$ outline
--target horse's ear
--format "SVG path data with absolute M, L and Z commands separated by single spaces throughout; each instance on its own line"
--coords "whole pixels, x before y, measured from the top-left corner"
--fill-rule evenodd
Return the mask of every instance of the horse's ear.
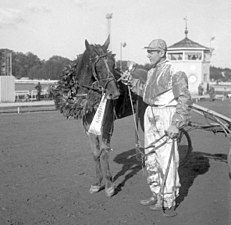
M 108 37 L 106 41 L 105 42 L 102 47 L 103 47 L 104 50 L 107 50 L 110 43 L 110 35 L 108 35 Z
M 90 50 L 90 45 L 86 39 L 85 41 L 85 46 L 87 50 Z

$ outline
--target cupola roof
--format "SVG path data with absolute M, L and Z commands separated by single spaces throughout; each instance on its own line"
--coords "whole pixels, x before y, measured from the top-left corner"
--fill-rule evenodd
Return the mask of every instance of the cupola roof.
M 184 39 L 168 47 L 168 49 L 173 49 L 174 47 L 174 49 L 178 48 L 183 49 L 181 48 L 186 49 L 197 49 L 210 50 L 209 48 L 198 43 L 191 40 L 186 36 Z
M 189 31 L 188 33 L 187 21 L 187 17 L 183 19 L 186 21 L 185 32 L 184 30 L 185 36 L 186 37 L 182 40 L 168 47 L 168 49 L 172 50 L 181 49 L 200 50 L 199 49 L 201 50 L 210 51 L 210 48 L 209 48 L 198 43 L 193 41 L 192 40 L 188 38 L 188 35 Z

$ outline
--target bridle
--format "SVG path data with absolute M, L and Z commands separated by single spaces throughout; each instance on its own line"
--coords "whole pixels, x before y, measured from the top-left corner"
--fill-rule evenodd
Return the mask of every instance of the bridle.
M 108 85 L 111 81 L 115 81 L 116 85 L 117 83 L 117 81 L 113 74 L 110 70 L 107 60 L 108 55 L 107 53 L 103 54 L 100 55 L 96 49 L 94 49 L 96 55 L 94 58 L 90 57 L 90 63 L 92 63 L 91 70 L 93 76 L 95 81 L 91 84 L 90 85 L 77 83 L 77 86 L 83 88 L 87 88 L 87 89 L 97 93 L 102 94 L 106 92 L 106 89 Z M 108 77 L 99 79 L 96 69 L 96 67 L 97 63 L 101 60 L 103 60 L 105 66 L 107 71 L 107 76 Z M 81 96 L 84 94 L 77 94 L 77 96 Z M 93 64 L 92 62 L 93 60 Z M 84 95 L 86 95 L 85 93 Z
M 104 55 L 98 55 L 95 60 L 93 64 L 92 65 L 92 73 L 96 81 L 99 85 L 99 89 L 101 89 L 104 93 L 108 85 L 111 81 L 115 81 L 116 83 L 116 80 L 112 72 L 111 72 L 107 62 L 107 57 L 108 55 L 106 54 L 102 54 Z M 107 76 L 108 77 L 99 79 L 98 76 L 97 72 L 96 71 L 96 67 L 97 63 L 102 59 L 107 70 Z

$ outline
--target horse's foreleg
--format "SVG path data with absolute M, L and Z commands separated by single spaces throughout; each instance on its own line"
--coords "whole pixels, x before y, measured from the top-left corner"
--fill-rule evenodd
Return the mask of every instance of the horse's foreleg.
M 101 183 L 103 179 L 103 175 L 100 161 L 101 151 L 99 142 L 99 138 L 96 135 L 92 134 L 88 134 L 88 135 L 90 142 L 91 149 L 93 154 L 93 158 L 95 163 L 96 175 L 96 181 L 92 186 L 91 184 L 90 193 L 94 193 L 98 192 L 102 188 Z
M 106 112 L 102 128 L 101 146 L 102 152 L 101 161 L 105 175 L 105 183 L 106 181 L 105 193 L 107 197 L 110 197 L 115 194 L 114 193 L 115 190 L 114 185 L 112 180 L 112 176 L 110 171 L 109 162 L 109 157 L 111 148 L 110 146 L 110 142 L 113 131 L 114 118 L 113 103 L 112 101 L 108 101 L 106 107 L 105 112 Z
M 114 194 L 115 189 L 112 177 L 109 164 L 109 157 L 111 148 L 107 146 L 102 148 L 102 158 L 101 162 L 103 167 L 103 171 L 105 172 L 105 180 L 106 184 L 105 191 L 106 196 L 109 197 L 113 196 Z

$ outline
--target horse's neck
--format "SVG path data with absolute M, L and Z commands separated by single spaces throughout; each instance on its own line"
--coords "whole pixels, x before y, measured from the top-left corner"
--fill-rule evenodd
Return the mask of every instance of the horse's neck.
M 82 84 L 91 86 L 93 82 L 93 80 L 90 72 L 88 71 L 82 71 L 80 76 L 79 79 L 79 83 Z
M 86 66 L 82 61 L 78 62 L 82 64 L 78 65 L 80 64 L 77 64 L 76 78 L 76 79 L 81 87 L 82 84 L 83 85 L 87 86 L 91 86 L 93 82 L 93 80 L 91 72 L 90 66 Z

